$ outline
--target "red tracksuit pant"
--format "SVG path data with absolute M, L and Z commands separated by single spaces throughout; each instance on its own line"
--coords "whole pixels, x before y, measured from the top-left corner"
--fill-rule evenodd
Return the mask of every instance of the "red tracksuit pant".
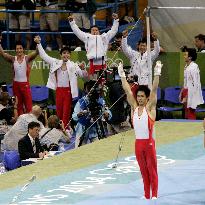
M 13 93 L 15 97 L 16 95 L 18 99 L 18 103 L 17 107 L 18 115 L 20 115 L 24 113 L 24 107 L 25 109 L 25 113 L 27 113 L 31 112 L 32 108 L 32 99 L 30 86 L 28 82 L 18 82 L 14 81 L 13 84 Z
M 152 145 L 150 145 L 150 139 L 136 139 L 135 144 L 135 152 L 137 161 L 139 165 L 143 181 L 144 185 L 144 189 L 145 197 L 148 199 L 150 199 L 150 191 L 152 191 L 152 197 L 157 197 L 158 189 L 158 181 L 157 166 L 157 162 L 155 145 L 155 141 L 152 137 Z
M 71 91 L 69 87 L 57 87 L 56 92 L 56 109 L 57 115 L 63 122 L 65 127 L 66 126 L 67 126 L 69 122 L 71 113 L 72 99 Z
M 184 103 L 185 115 L 185 119 L 197 120 L 196 119 L 196 114 L 195 109 L 189 108 L 187 108 L 187 103 Z M 181 98 L 184 98 L 188 96 L 188 89 L 183 88 Z

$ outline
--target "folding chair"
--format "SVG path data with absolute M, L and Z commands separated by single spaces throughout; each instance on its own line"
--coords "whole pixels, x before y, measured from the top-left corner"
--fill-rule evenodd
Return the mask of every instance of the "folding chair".
M 35 85 L 37 86 L 31 86 L 32 101 L 36 104 L 40 104 L 38 105 L 41 106 L 43 108 L 47 107 L 47 102 L 49 94 L 49 91 L 47 87 L 45 86 L 39 86 Z
M 164 101 L 164 106 L 160 106 L 160 107 L 156 109 L 159 111 L 160 111 L 160 118 L 164 117 L 163 116 L 164 111 L 165 112 L 170 113 L 178 111 L 183 111 L 183 106 L 180 105 L 179 99 L 179 95 L 181 88 L 182 87 L 177 86 L 175 87 L 171 87 L 165 88 L 164 93 L 164 98 L 163 103 Z

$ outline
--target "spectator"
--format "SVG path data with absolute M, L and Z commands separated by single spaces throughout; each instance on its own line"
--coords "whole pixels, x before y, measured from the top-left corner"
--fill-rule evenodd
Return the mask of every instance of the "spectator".
M 96 82 L 94 81 L 90 81 L 85 83 L 84 87 L 87 95 L 83 97 L 76 103 L 72 117 L 77 123 L 75 131 L 76 131 L 76 137 L 75 148 L 85 144 L 89 142 L 87 141 L 93 142 L 106 136 L 105 131 L 103 124 L 103 121 L 106 121 L 111 119 L 112 115 L 110 111 L 105 107 L 105 102 L 103 98 L 100 95 L 98 88 L 94 86 Z M 103 115 L 102 119 L 100 116 L 103 114 Z
M 92 26 L 91 29 L 91 33 L 86 33 L 80 30 L 73 19 L 75 18 L 73 16 L 69 16 L 68 18 L 71 28 L 76 36 L 82 41 L 85 43 L 85 48 L 87 52 L 87 57 L 90 62 L 90 74 L 93 75 L 94 73 L 106 68 L 106 53 L 108 49 L 108 45 L 111 39 L 114 37 L 118 30 L 119 22 L 118 16 L 117 14 L 113 14 L 112 16 L 114 20 L 113 26 L 112 26 L 111 30 L 106 33 L 100 34 L 99 28 L 96 26 Z
M 199 35 L 195 36 L 195 45 L 197 48 L 199 53 L 200 52 L 205 53 L 205 35 L 201 34 L 197 34 Z
M 87 72 L 82 66 L 81 70 L 80 67 L 76 64 L 74 62 L 70 61 L 70 52 L 68 47 L 63 47 L 60 52 L 61 58 L 61 60 L 48 56 L 44 50 L 41 44 L 41 40 L 39 36 L 36 36 L 34 40 L 37 44 L 37 49 L 38 47 L 40 57 L 46 62 L 50 65 L 50 71 L 47 86 L 48 87 L 52 89 L 56 90 L 56 108 L 57 114 L 61 121 L 62 119 L 65 126 L 67 126 L 70 119 L 72 101 L 72 97 L 73 99 L 78 97 L 77 75 L 83 77 L 87 76 Z
M 40 132 L 40 142 L 43 147 L 47 150 L 49 151 L 52 150 L 58 150 L 59 143 L 62 139 L 63 140 L 68 143 L 70 142 L 70 138 L 69 138 L 68 134 L 65 129 L 64 124 L 56 115 L 51 115 L 48 119 L 48 128 L 43 128 Z
M 40 16 L 40 30 L 43 31 L 48 31 L 57 32 L 59 29 L 59 14 L 57 13 L 41 13 Z M 44 10 L 58 10 L 58 0 L 40 0 L 40 3 L 42 7 L 41 9 Z M 52 49 L 52 39 L 50 34 L 46 34 L 45 37 L 46 43 L 47 45 L 46 50 L 51 51 Z M 59 50 L 63 47 L 62 40 L 62 38 L 60 34 L 54 35 L 57 42 Z
M 133 50 L 129 45 L 128 47 L 127 41 L 128 31 L 126 30 L 124 31 L 123 32 L 122 45 L 122 49 L 125 54 L 130 60 L 131 65 L 130 74 L 129 73 L 130 76 L 137 75 L 138 77 L 138 81 L 139 85 L 150 85 L 151 79 L 150 80 L 151 72 L 152 72 L 148 67 L 147 45 L 146 39 L 142 39 L 142 40 L 138 42 L 138 51 Z M 160 50 L 159 42 L 157 38 L 157 34 L 156 33 L 152 33 L 152 36 L 154 40 L 154 49 L 155 50 L 151 51 L 151 57 L 152 63 L 158 57 Z
M 33 122 L 33 121 L 28 124 L 28 132 L 24 137 L 19 140 L 18 145 L 18 151 L 20 155 L 20 159 L 23 160 L 31 158 L 42 158 L 48 153 L 46 152 L 45 152 L 43 148 L 40 144 L 40 142 L 38 138 L 39 136 L 40 128 L 40 124 L 37 122 Z
M 42 111 L 40 107 L 36 105 L 32 107 L 32 112 L 30 113 L 24 114 L 19 116 L 16 123 L 12 126 L 10 130 L 5 134 L 4 139 L 2 142 L 3 151 L 4 150 L 18 150 L 18 143 L 19 139 L 20 139 L 27 134 L 28 128 L 28 124 L 33 121 L 39 123 L 41 127 L 41 129 L 45 127 L 43 125 L 39 120 L 38 122 L 38 117 L 41 115 Z
M 0 36 L 0 54 L 4 59 L 12 64 L 13 72 L 14 72 L 13 85 L 13 93 L 18 99 L 18 106 L 17 104 L 18 115 L 20 115 L 26 112 L 27 113 L 31 111 L 32 107 L 32 99 L 29 81 L 30 71 L 30 63 L 35 59 L 38 54 L 38 52 L 36 51 L 31 53 L 27 55 L 24 54 L 24 48 L 22 43 L 17 41 L 16 46 L 16 55 L 14 56 L 4 52 L 4 51 L 1 45 L 2 36 Z M 25 111 L 24 109 L 25 106 Z
M 8 93 L 9 92 L 2 92 L 0 95 L 0 120 L 6 120 L 7 124 L 10 125 L 14 124 L 18 118 L 17 107 L 18 102 L 17 98 L 13 97 L 11 99 Z M 9 102 L 11 104 L 11 108 L 9 104 Z
M 184 86 L 180 93 L 179 98 L 180 102 L 183 103 L 185 111 L 185 118 L 195 120 L 196 118 L 196 113 L 195 111 L 197 106 L 204 103 L 203 97 L 202 94 L 200 78 L 200 71 L 198 65 L 194 62 L 197 58 L 197 53 L 195 49 L 193 48 L 188 48 L 185 46 L 182 50 L 184 53 L 184 57 L 186 65 L 185 64 L 184 73 Z
M 68 10 L 72 10 L 76 12 L 79 11 L 86 12 L 84 13 L 75 13 L 74 12 L 73 17 L 78 27 L 84 31 L 89 31 L 91 26 L 90 23 L 90 17 L 88 13 L 86 13 L 87 7 L 87 0 L 76 0 L 74 1 L 75 5 L 73 8 L 72 8 Z
M 9 13 L 9 30 L 16 32 L 16 31 L 20 31 L 25 32 L 30 31 L 30 13 L 24 12 L 19 12 L 21 13 L 15 12 L 11 12 L 13 13 Z M 14 10 L 25 10 L 30 9 L 27 7 L 28 3 L 24 4 L 24 1 L 20 0 L 8 0 L 7 4 L 6 5 L 7 9 Z M 31 36 L 30 34 L 26 34 L 26 49 L 29 50 L 31 46 Z M 22 35 L 20 34 L 16 34 L 15 37 L 15 41 L 21 41 L 22 39 Z M 28 0 L 25 2 L 29 1 L 31 0 Z

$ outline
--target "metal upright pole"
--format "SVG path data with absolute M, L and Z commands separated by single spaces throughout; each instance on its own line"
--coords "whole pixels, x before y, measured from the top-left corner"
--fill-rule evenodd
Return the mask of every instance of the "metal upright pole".
M 6 15 L 6 24 L 7 36 L 6 34 L 7 40 L 7 49 L 10 49 L 10 44 L 9 31 L 9 14 L 7 10 Z
M 147 51 L 148 63 L 149 77 L 148 75 L 149 81 L 148 86 L 151 90 L 152 86 L 152 72 L 151 57 L 151 49 L 150 34 L 150 7 L 147 7 L 145 12 L 146 16 L 146 20 L 147 32 Z

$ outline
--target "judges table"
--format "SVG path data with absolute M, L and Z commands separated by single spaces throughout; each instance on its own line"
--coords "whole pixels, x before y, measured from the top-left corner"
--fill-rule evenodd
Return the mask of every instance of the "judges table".
M 50 158 L 63 152 L 61 151 L 49 151 L 48 155 L 46 155 L 42 158 L 32 158 L 26 159 L 21 161 L 21 165 L 24 166 L 35 163 L 42 160 Z

